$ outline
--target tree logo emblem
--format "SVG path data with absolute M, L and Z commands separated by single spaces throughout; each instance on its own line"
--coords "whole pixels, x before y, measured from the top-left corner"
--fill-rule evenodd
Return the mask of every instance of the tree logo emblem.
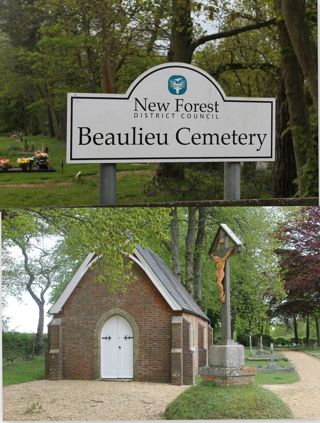
M 185 77 L 181 75 L 173 75 L 169 78 L 168 83 L 168 88 L 170 93 L 174 95 L 182 95 L 186 92 L 187 88 L 187 81 Z

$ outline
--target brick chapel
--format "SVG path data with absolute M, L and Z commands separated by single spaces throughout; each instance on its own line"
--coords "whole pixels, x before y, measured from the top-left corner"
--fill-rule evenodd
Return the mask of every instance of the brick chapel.
M 71 379 L 94 380 L 112 380 L 116 379 L 192 385 L 199 368 L 208 365 L 208 350 L 212 342 L 212 331 L 209 320 L 191 296 L 161 258 L 149 249 L 137 246 L 130 258 L 133 262 L 132 271 L 136 275 L 134 283 L 128 285 L 125 294 L 116 295 L 104 284 L 94 283 L 94 272 L 91 267 L 96 258 L 95 254 L 89 254 L 83 262 L 57 301 L 48 312 L 54 316 L 48 326 L 48 351 L 46 355 L 46 377 L 52 380 Z

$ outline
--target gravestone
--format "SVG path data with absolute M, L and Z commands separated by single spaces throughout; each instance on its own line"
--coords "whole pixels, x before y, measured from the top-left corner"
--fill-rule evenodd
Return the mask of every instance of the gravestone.
M 229 261 L 232 256 L 240 253 L 242 249 L 242 243 L 226 224 L 220 224 L 220 227 L 215 237 L 211 247 L 209 253 L 213 261 L 216 265 L 216 281 L 218 286 L 221 305 L 221 320 L 222 332 L 221 341 L 217 344 L 211 345 L 209 349 L 209 366 L 200 368 L 200 374 L 203 380 L 209 381 L 226 386 L 253 383 L 255 375 L 255 369 L 249 368 L 244 368 L 244 347 L 232 340 L 231 333 L 231 317 L 230 294 L 230 265 Z
M 264 355 L 266 354 L 263 348 L 263 338 L 264 337 L 260 336 L 258 344 L 258 349 L 256 353 L 258 355 Z
M 253 355 L 252 340 L 252 335 L 250 332 L 249 339 L 249 343 L 250 353 L 251 357 Z

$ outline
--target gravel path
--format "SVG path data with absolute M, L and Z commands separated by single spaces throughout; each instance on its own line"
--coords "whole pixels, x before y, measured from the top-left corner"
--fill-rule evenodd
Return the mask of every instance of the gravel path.
M 189 386 L 176 386 L 168 384 L 145 383 L 139 382 L 114 382 L 92 381 L 71 381 L 67 380 L 57 381 L 42 380 L 8 386 L 3 389 L 3 406 L 4 420 L 79 420 L 156 420 L 163 419 L 163 414 L 167 405 Z
M 295 418 L 300 419 L 320 419 L 320 360 L 301 352 L 296 352 L 288 351 L 283 354 L 292 362 L 300 376 L 300 381 L 294 384 L 282 385 L 265 385 L 264 387 L 271 390 L 282 398 L 282 399 L 291 409 Z
M 133 382 L 65 381 L 56 382 L 44 380 L 8 386 L 3 389 L 3 400 L 4 420 L 118 420 L 161 420 L 166 406 L 189 386 L 175 386 L 168 384 L 160 384 Z M 286 385 L 265 385 L 265 388 L 269 389 L 279 395 L 290 407 L 296 419 L 320 419 L 320 360 L 299 352 L 284 352 L 285 356 L 293 363 L 299 374 L 301 379 L 298 383 Z

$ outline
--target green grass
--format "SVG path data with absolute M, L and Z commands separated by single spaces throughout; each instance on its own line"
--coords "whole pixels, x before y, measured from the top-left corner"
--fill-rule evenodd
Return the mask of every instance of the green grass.
M 313 357 L 320 359 L 320 348 L 318 347 L 305 347 L 303 348 L 299 348 L 298 351 L 301 351 Z
M 10 363 L 3 363 L 3 386 L 27 382 L 44 378 L 44 356 L 35 357 L 33 360 L 16 360 Z
M 1 197 L 0 202 L 0 208 L 15 207 L 60 206 L 99 206 L 99 164 L 66 164 L 66 146 L 63 141 L 45 136 L 39 135 L 37 136 L 27 136 L 27 142 L 31 147 L 32 143 L 36 151 L 48 145 L 48 150 L 51 166 L 57 171 L 53 172 L 0 172 Z M 157 164 L 117 164 L 117 205 L 154 203 L 155 202 L 221 199 L 223 195 L 223 175 L 200 171 L 191 173 L 184 184 L 173 184 L 174 192 L 168 187 L 164 189 L 154 188 L 152 184 L 153 175 Z M 257 173 L 256 180 L 250 185 L 250 181 L 242 184 L 243 188 L 249 191 L 242 193 L 243 198 L 261 197 L 260 198 L 273 196 L 270 190 L 269 173 L 261 171 Z M 24 144 L 6 136 L 0 136 L 0 157 L 5 157 L 11 159 L 13 167 L 17 167 L 17 158 L 33 156 L 32 152 L 23 153 Z M 74 177 L 80 170 L 82 175 L 82 183 L 77 183 Z M 145 171 L 139 174 L 135 171 Z M 63 160 L 63 173 L 61 165 Z M 264 185 L 259 182 L 265 181 Z
M 281 384 L 290 384 L 298 382 L 300 379 L 298 374 L 296 371 L 292 372 L 266 372 L 260 371 L 256 373 L 256 382 L 258 385 Z
M 199 384 L 191 387 L 177 397 L 167 408 L 165 414 L 166 418 L 171 420 L 192 419 L 278 419 L 285 419 L 293 417 L 291 412 L 281 399 L 271 392 L 259 386 L 253 385 L 226 387 L 219 386 L 208 382 L 202 382 Z
M 31 136 L 27 138 L 29 144 L 33 143 L 36 150 L 41 149 L 44 145 L 48 146 L 51 166 L 57 170 L 53 172 L 22 172 L 16 173 L 0 172 L 1 195 L 0 208 L 13 207 L 23 207 L 71 205 L 99 205 L 99 164 L 65 164 L 66 150 L 65 143 L 57 139 L 43 136 Z M 145 184 L 151 180 L 155 165 L 139 164 L 117 164 L 117 199 L 123 203 L 134 202 L 141 203 L 150 201 L 150 197 L 144 191 Z M 22 144 L 8 137 L 0 136 L 0 157 L 5 157 L 11 159 L 13 167 L 18 167 L 16 161 L 18 157 L 33 155 L 32 153 L 22 154 Z M 80 170 L 82 174 L 82 182 L 77 182 L 74 177 Z M 61 166 L 62 159 L 64 161 L 63 172 Z M 135 171 L 146 171 L 147 173 L 139 173 Z M 15 150 L 9 149 L 13 147 Z
M 245 366 L 260 366 L 258 367 L 266 366 L 271 364 L 271 361 L 267 360 L 247 360 L 246 358 L 245 362 Z M 279 367 L 286 368 L 292 367 L 291 363 L 287 360 L 281 359 L 281 358 L 275 361 L 275 362 Z
M 256 376 L 256 382 L 258 385 L 279 384 L 288 384 L 295 383 L 299 381 L 299 376 L 296 371 L 292 372 L 273 371 L 271 372 L 257 371 Z M 245 366 L 255 367 L 266 366 L 270 364 L 270 361 L 262 359 L 258 361 L 251 361 L 246 358 L 250 357 L 250 352 L 249 348 L 245 348 Z M 284 368 L 288 368 L 293 367 L 292 363 L 286 359 L 280 351 L 276 351 L 275 356 L 277 359 L 276 363 L 278 367 Z

